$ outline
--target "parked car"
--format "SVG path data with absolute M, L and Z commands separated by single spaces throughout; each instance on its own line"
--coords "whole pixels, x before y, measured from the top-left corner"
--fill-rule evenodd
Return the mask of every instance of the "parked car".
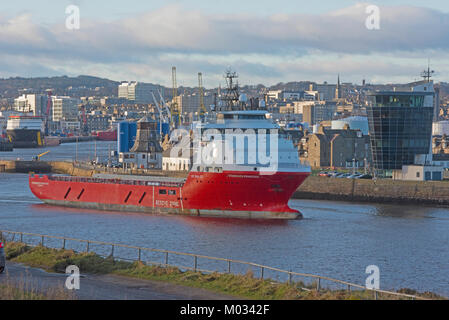
M 355 178 L 358 179 L 372 179 L 373 177 L 371 175 L 367 174 L 361 174 L 363 175 L 359 175 L 359 176 Z
M 347 178 L 351 179 L 355 179 L 362 174 L 358 173 L 353 173 L 355 174 L 351 174 L 346 177 Z
M 317 175 L 319 176 L 328 177 L 329 176 L 328 172 L 321 172 Z
M 6 259 L 4 249 L 4 245 L 2 241 L 0 241 L 0 274 L 4 271 L 6 264 Z
M 346 178 L 352 175 L 351 173 L 344 173 L 340 175 L 338 175 L 338 178 Z
M 330 176 L 333 178 L 337 178 L 341 177 L 344 173 L 339 173 L 337 172 L 332 175 Z

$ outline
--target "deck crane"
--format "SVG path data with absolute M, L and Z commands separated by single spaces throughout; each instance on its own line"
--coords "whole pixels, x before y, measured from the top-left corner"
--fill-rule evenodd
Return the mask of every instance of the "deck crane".
M 202 119 L 207 112 L 207 111 L 204 104 L 204 92 L 202 78 L 202 74 L 200 71 L 198 74 L 198 78 L 199 96 L 199 106 L 198 113 L 200 117 Z

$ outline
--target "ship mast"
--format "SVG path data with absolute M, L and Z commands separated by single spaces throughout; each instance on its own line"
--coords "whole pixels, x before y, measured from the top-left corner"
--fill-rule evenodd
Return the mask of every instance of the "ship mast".
M 230 111 L 239 109 L 239 96 L 238 81 L 234 80 L 238 78 L 238 75 L 230 70 L 226 70 L 225 77 L 227 86 L 224 90 L 223 89 L 224 93 L 221 98 L 223 102 L 224 106 L 221 108 L 225 109 L 220 111 Z

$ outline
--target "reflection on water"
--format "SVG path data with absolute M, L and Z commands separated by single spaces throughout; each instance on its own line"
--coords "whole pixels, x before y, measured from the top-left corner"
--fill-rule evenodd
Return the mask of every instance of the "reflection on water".
M 376 214 L 380 216 L 401 218 L 405 218 L 409 219 L 414 218 L 432 218 L 431 215 L 435 208 L 431 207 L 421 206 L 416 205 L 412 206 L 406 205 L 400 205 L 380 204 L 375 206 Z

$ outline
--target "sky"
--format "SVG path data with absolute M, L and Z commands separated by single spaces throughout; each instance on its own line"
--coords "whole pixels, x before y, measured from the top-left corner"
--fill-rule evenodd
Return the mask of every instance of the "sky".
M 171 86 L 171 68 L 176 65 L 178 86 L 196 86 L 198 72 L 202 72 L 204 85 L 209 89 L 224 83 L 223 74 L 228 67 L 239 74 L 240 83 L 253 85 L 305 80 L 335 83 L 339 73 L 342 82 L 394 83 L 416 81 L 429 62 L 435 72 L 435 81 L 449 81 L 449 1 L 383 0 L 365 2 L 345 0 L 304 1 L 300 0 L 206 0 L 107 0 L 21 0 L 9 1 L 1 0 L 0 5 L 0 78 L 19 76 L 23 77 L 92 75 L 119 81 L 132 80 L 156 83 Z M 70 4 L 79 8 L 79 29 L 67 28 L 66 21 L 73 22 L 71 12 L 65 12 Z M 378 7 L 378 21 L 372 7 Z

